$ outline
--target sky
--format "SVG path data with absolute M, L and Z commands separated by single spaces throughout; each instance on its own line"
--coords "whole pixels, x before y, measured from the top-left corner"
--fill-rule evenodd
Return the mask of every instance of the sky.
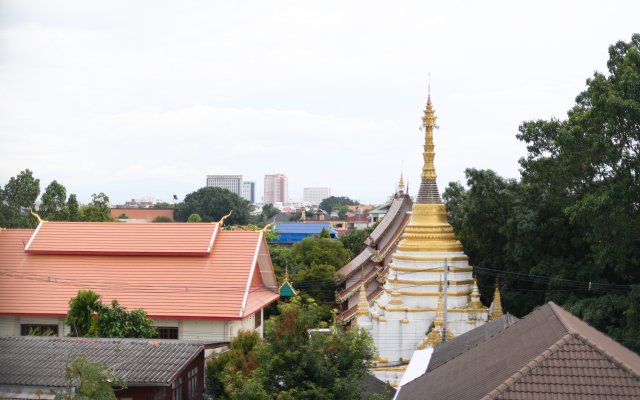
M 41 191 L 55 179 L 86 204 L 93 193 L 104 192 L 115 205 L 144 196 L 179 199 L 205 185 L 206 174 L 238 174 L 257 182 L 256 201 L 262 200 L 264 174 L 287 174 L 290 199 L 302 199 L 303 187 L 333 187 L 333 194 L 379 205 L 394 192 L 402 169 L 411 194 L 418 193 L 424 135 L 419 129 L 428 93 L 430 73 L 431 96 L 440 129 L 435 132 L 437 183 L 442 192 L 451 180 L 465 183 L 465 168 L 491 169 L 508 178 L 519 177 L 519 158 L 526 156 L 526 146 L 515 138 L 520 124 L 526 120 L 564 118 L 593 71 L 606 71 L 608 46 L 639 31 L 640 1 L 538 1 L 534 2 L 420 1 L 325 1 L 321 2 L 267 1 L 135 1 L 0 1 L 0 185 L 27 168 L 41 181 Z

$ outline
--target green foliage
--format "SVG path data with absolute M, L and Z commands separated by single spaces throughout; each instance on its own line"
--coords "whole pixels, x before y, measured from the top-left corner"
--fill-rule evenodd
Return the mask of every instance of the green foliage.
M 157 336 L 157 330 L 152 327 L 154 320 L 147 318 L 147 314 L 145 310 L 140 308 L 127 311 L 127 308 L 119 304 L 118 300 L 113 299 L 110 306 L 106 305 L 100 305 L 97 311 L 98 315 L 97 323 L 98 337 L 115 338 L 153 338 Z
M 68 221 L 80 221 L 82 217 L 81 213 L 80 212 L 79 205 L 75 194 L 71 194 L 67 202 L 67 215 Z
M 156 217 L 150 222 L 159 223 L 163 223 L 174 222 L 172 219 L 166 216 L 161 216 L 161 215 Z
M 292 248 L 292 256 L 296 264 L 303 264 L 307 266 L 326 264 L 330 265 L 337 269 L 340 268 L 350 261 L 350 256 L 349 251 L 344 248 L 341 242 L 325 238 L 316 237 L 303 238 L 300 242 L 295 244 Z
M 221 399 L 362 399 L 359 391 L 360 381 L 368 372 L 368 364 L 375 354 L 374 344 L 368 332 L 358 329 L 347 331 L 332 329 L 327 333 L 314 333 L 310 334 L 309 330 L 328 326 L 320 320 L 317 305 L 312 301 L 303 301 L 298 296 L 289 303 L 283 303 L 279 305 L 281 315 L 266 321 L 265 338 L 269 345 L 261 343 L 255 338 L 243 338 L 239 344 L 234 343 L 231 349 L 238 348 L 233 355 L 221 355 L 227 359 L 210 362 L 207 366 L 207 388 L 212 391 Z
M 111 215 L 109 204 L 109 197 L 102 192 L 98 194 L 92 194 L 92 203 L 84 207 L 80 210 L 80 214 L 83 221 L 88 222 L 112 222 L 116 221 Z
M 637 320 L 640 298 L 637 288 L 632 291 L 622 286 L 605 288 L 601 285 L 636 285 L 640 283 L 637 272 L 640 267 L 640 211 L 636 205 L 640 194 L 640 158 L 637 147 L 640 137 L 640 35 L 634 34 L 631 43 L 619 42 L 609 49 L 609 77 L 597 72 L 587 82 L 587 89 L 579 95 L 566 120 L 526 121 L 520 127 L 518 138 L 527 144 L 527 157 L 521 160 L 522 181 L 501 178 L 492 171 L 466 169 L 468 190 L 458 183 L 450 183 L 443 196 L 450 214 L 449 220 L 479 276 L 478 282 L 486 304 L 491 300 L 491 284 L 496 274 L 485 269 L 505 271 L 500 279 L 503 309 L 521 317 L 547 301 L 554 301 L 595 327 L 613 337 L 625 340 L 624 345 L 640 352 L 640 331 Z M 550 279 L 512 279 L 512 273 L 549 277 Z M 560 279 L 592 283 L 592 287 L 568 283 Z
M 161 202 L 154 204 L 153 208 L 160 208 L 164 209 L 168 208 L 172 208 L 171 204 L 170 204 L 166 202 Z
M 56 392 L 55 400 L 117 400 L 113 387 L 127 388 L 126 383 L 120 378 L 114 375 L 110 368 L 105 364 L 87 361 L 87 354 L 77 354 L 72 357 L 72 362 L 66 366 L 64 378 L 67 384 L 66 388 L 60 389 Z M 75 384 L 75 392 L 73 388 Z
M 187 220 L 188 223 L 193 223 L 202 222 L 202 218 L 197 214 L 191 214 Z
M 39 179 L 33 179 L 33 173 L 27 169 L 15 177 L 11 177 L 9 182 L 4 187 L 4 189 L 0 188 L 0 227 L 5 228 L 35 228 L 37 224 L 37 220 L 32 215 L 23 213 L 21 208 L 33 208 L 36 200 L 40 192 Z
M 281 213 L 279 209 L 275 208 L 272 204 L 267 204 L 262 207 L 262 212 L 259 217 L 259 221 L 262 222 L 266 222 L 273 217 Z
M 42 196 L 42 203 L 39 210 L 39 214 L 44 220 L 53 221 L 64 221 L 68 220 L 68 211 L 66 201 L 66 190 L 63 185 L 54 180 L 47 187 Z
M 320 235 L 321 240 L 322 238 L 327 239 L 331 239 L 330 233 L 329 230 L 328 230 L 323 227 Z
M 250 203 L 236 194 L 224 189 L 217 187 L 205 187 L 187 195 L 183 202 L 176 204 L 174 210 L 174 219 L 177 221 L 186 221 L 192 213 L 201 216 L 203 222 L 216 222 L 233 210 L 232 215 L 224 221 L 230 225 L 246 225 L 249 220 L 249 207 Z
M 325 198 L 320 204 L 318 208 L 329 213 L 335 209 L 341 209 L 341 206 L 359 205 L 359 203 L 354 201 L 349 198 L 345 196 L 341 197 L 332 196 L 327 198 Z
M 344 248 L 349 250 L 351 258 L 355 257 L 363 251 L 367 246 L 363 243 L 369 235 L 370 235 L 380 222 L 379 219 L 372 227 L 359 231 L 353 229 L 348 235 L 344 235 L 339 238 L 340 242 L 342 243 Z
M 99 310 L 101 306 L 99 302 L 101 296 L 90 290 L 79 290 L 77 296 L 69 300 L 69 310 L 67 315 L 65 318 L 65 324 L 73 328 L 74 332 L 73 331 L 67 336 L 83 336 L 88 335 L 90 330 L 95 324 L 93 315 Z
M 254 349 L 261 341 L 258 331 L 250 331 L 239 330 L 237 336 L 233 338 L 229 351 L 207 361 L 205 371 L 205 382 L 208 393 L 224 398 L 225 394 L 225 387 L 230 384 L 236 387 L 236 381 L 235 377 L 237 373 L 241 374 L 242 378 L 248 378 L 251 372 L 258 367 L 256 362 Z
M 53 332 L 51 328 L 47 328 L 46 330 L 42 331 L 41 332 L 40 328 L 35 328 L 37 329 L 30 328 L 30 330 L 28 336 L 52 336 L 53 334 Z
M 116 218 L 120 219 L 129 219 L 129 217 L 124 213 L 123 213 Z M 156 222 L 155 220 L 151 222 Z

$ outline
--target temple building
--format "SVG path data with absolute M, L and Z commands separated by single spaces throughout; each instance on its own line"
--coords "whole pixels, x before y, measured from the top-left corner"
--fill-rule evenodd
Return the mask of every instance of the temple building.
M 351 325 L 370 330 L 379 353 L 373 372 L 377 378 L 397 386 L 414 351 L 435 346 L 443 340 L 443 331 L 446 325 L 446 340 L 454 340 L 458 336 L 473 329 L 502 314 L 499 293 L 496 287 L 494 302 L 490 308 L 483 306 L 471 266 L 447 219 L 446 209 L 437 187 L 434 160 L 433 130 L 437 127 L 430 96 L 422 120 L 425 131 L 424 160 L 419 191 L 412 206 L 404 194 L 393 202 L 403 202 L 403 206 L 398 206 L 394 224 L 396 234 L 387 235 L 383 248 L 391 251 L 380 251 L 372 246 L 343 268 L 345 276 L 353 276 L 356 271 L 362 269 L 362 278 L 357 281 L 347 279 L 347 288 L 338 294 L 338 302 L 349 299 L 349 309 L 342 314 L 345 322 L 352 318 Z M 368 244 L 376 243 L 377 238 L 374 231 Z M 448 283 L 444 281 L 445 263 L 448 270 Z M 444 310 L 444 290 L 447 296 L 447 311 Z M 359 292 L 358 302 L 354 298 L 352 291 Z M 403 209 L 411 205 L 411 213 Z
M 409 221 L 410 211 L 413 204 L 405 189 L 404 178 L 401 176 L 397 191 L 388 207 L 388 211 L 365 241 L 366 248 L 350 262 L 336 272 L 336 300 L 338 304 L 340 313 L 339 317 L 348 329 L 355 326 L 355 319 L 359 301 L 358 293 L 363 281 L 367 300 L 371 306 L 383 293 L 383 288 L 392 254 L 396 251 L 397 245 Z M 361 280 L 361 275 L 365 276 Z

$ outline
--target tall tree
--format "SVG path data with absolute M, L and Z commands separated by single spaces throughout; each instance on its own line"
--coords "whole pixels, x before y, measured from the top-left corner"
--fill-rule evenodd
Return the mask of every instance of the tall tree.
M 40 180 L 33 177 L 33 173 L 27 169 L 15 177 L 11 177 L 9 182 L 5 185 L 4 189 L 0 189 L 0 227 L 5 228 L 35 228 L 37 221 L 34 217 L 21 211 L 22 208 L 33 208 L 36 200 L 40 193 Z
M 340 209 L 341 206 L 345 206 L 358 205 L 359 203 L 345 196 L 340 197 L 333 196 L 326 198 L 320 203 L 319 208 L 326 212 L 330 212 L 335 209 Z
M 84 336 L 88 334 L 91 329 L 97 324 L 93 316 L 99 310 L 101 305 L 99 303 L 101 296 L 90 290 L 79 290 L 76 297 L 69 299 L 69 310 L 67 315 L 65 318 L 65 324 L 73 328 L 78 336 Z
M 66 188 L 55 180 L 47 186 L 42 196 L 42 203 L 39 211 L 42 218 L 46 220 L 55 221 L 64 221 L 68 220 L 68 211 L 66 197 Z
M 112 222 L 115 220 L 111 216 L 111 210 L 108 204 L 109 202 L 109 197 L 102 192 L 98 194 L 92 194 L 92 202 L 90 205 L 83 207 L 80 212 L 82 216 L 82 220 L 86 222 Z
M 213 222 L 218 221 L 223 217 L 233 211 L 232 215 L 225 220 L 225 225 L 246 225 L 249 220 L 249 202 L 229 190 L 216 187 L 205 187 L 187 195 L 182 202 L 176 205 L 174 211 L 174 220 L 185 222 L 191 214 L 198 214 L 204 222 Z

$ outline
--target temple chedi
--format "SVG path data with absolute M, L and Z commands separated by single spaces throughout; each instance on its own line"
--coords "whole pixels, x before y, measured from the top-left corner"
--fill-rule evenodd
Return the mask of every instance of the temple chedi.
M 489 308 L 482 305 L 473 272 L 460 242 L 455 239 L 453 229 L 447 220 L 446 210 L 437 187 L 434 160 L 433 132 L 437 127 L 430 95 L 422 120 L 425 131 L 424 160 L 419 191 L 408 215 L 408 221 L 384 274 L 383 293 L 373 303 L 368 303 L 364 285 L 360 285 L 360 295 L 354 325 L 370 330 L 380 355 L 372 369 L 376 377 L 394 386 L 398 384 L 414 351 L 435 346 L 442 341 L 444 320 L 446 314 L 446 340 L 454 340 L 458 336 L 484 324 L 492 318 L 491 310 L 497 314 L 502 312 L 497 288 L 493 306 Z M 445 257 L 449 267 L 447 288 L 444 280 Z M 447 313 L 444 312 L 443 291 L 447 290 Z

